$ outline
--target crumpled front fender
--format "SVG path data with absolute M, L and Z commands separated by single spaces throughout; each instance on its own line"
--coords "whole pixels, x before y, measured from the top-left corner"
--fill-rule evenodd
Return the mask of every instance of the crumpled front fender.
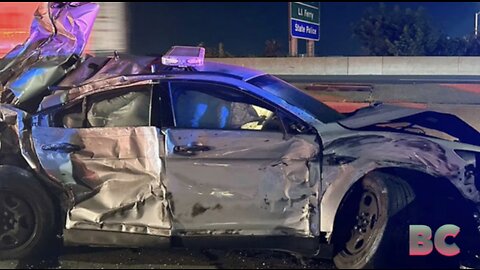
M 472 161 L 468 161 L 459 156 L 450 142 L 433 139 L 428 139 L 420 136 L 383 132 L 364 132 L 349 136 L 336 139 L 325 145 L 323 167 L 323 179 L 321 209 L 321 230 L 329 236 L 333 229 L 334 220 L 343 197 L 356 182 L 371 171 L 387 168 L 403 168 L 418 171 L 435 177 L 448 179 L 451 183 L 453 188 L 456 188 L 463 197 L 477 205 L 480 205 L 480 192 L 475 185 L 475 174 L 468 173 Z

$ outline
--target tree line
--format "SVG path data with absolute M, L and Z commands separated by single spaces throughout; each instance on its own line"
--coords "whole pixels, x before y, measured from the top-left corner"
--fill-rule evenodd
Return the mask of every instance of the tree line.
M 415 10 L 407 8 L 403 9 L 398 6 L 390 9 L 381 3 L 378 8 L 371 8 L 367 10 L 358 23 L 353 25 L 353 30 L 354 36 L 360 40 L 362 48 L 366 54 L 374 56 L 475 56 L 480 55 L 480 42 L 478 38 L 474 33 L 461 37 L 451 37 L 434 27 L 430 18 L 423 7 Z

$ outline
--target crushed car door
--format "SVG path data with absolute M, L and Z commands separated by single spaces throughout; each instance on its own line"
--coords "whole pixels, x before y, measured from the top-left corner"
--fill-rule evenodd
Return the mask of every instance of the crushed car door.
M 171 81 L 169 85 L 173 120 L 172 127 L 165 129 L 166 139 L 166 177 L 165 184 L 172 213 L 173 234 L 198 235 L 206 234 L 221 235 L 284 235 L 317 236 L 319 232 L 318 198 L 320 185 L 319 148 L 315 135 L 293 135 L 285 133 L 284 123 L 279 119 L 284 119 L 280 112 L 272 106 L 235 88 L 211 83 Z
M 166 236 L 170 234 L 170 223 L 165 196 L 165 190 L 161 179 L 163 163 L 162 159 L 164 138 L 155 127 L 150 126 L 151 85 L 124 89 L 117 89 L 106 94 L 99 94 L 88 97 L 82 101 L 67 108 L 49 115 L 50 128 L 42 125 L 33 128 L 33 139 L 36 152 L 43 169 L 49 176 L 62 184 L 73 193 L 74 204 L 69 207 L 66 224 L 66 229 L 81 229 L 102 230 Z

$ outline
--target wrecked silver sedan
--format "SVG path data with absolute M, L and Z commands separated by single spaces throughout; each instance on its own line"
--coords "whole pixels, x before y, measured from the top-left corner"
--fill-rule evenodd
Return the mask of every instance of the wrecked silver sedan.
M 0 61 L 1 111 L 0 120 L 0 259 L 38 255 L 47 250 L 57 236 L 67 245 L 127 247 L 159 247 L 260 248 L 284 250 L 307 256 L 330 256 L 339 268 L 357 268 L 451 261 L 476 254 L 480 224 L 480 199 L 477 164 L 480 159 L 480 133 L 455 116 L 429 111 L 378 105 L 359 110 L 350 115 L 342 115 L 276 77 L 255 70 L 203 61 L 203 48 L 175 47 L 163 57 L 136 57 L 116 54 L 111 57 L 80 57 L 99 6 L 91 3 L 51 3 L 37 10 L 30 38 Z M 462 231 L 454 241 L 461 251 L 457 257 L 409 257 L 409 225 L 423 224 L 435 229 L 445 224 L 456 224 Z

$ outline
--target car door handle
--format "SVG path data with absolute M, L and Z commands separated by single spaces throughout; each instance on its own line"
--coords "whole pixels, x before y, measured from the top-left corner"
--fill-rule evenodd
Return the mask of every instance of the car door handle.
M 209 146 L 204 145 L 196 143 L 192 144 L 191 144 L 184 146 L 175 146 L 173 151 L 174 151 L 175 154 L 187 156 L 192 156 L 196 154 L 198 152 L 202 152 L 211 150 L 211 147 Z
M 55 151 L 63 153 L 69 153 L 77 151 L 79 151 L 85 148 L 84 146 L 81 146 L 68 143 L 57 143 L 59 144 L 54 144 L 42 145 L 42 150 L 47 151 Z

